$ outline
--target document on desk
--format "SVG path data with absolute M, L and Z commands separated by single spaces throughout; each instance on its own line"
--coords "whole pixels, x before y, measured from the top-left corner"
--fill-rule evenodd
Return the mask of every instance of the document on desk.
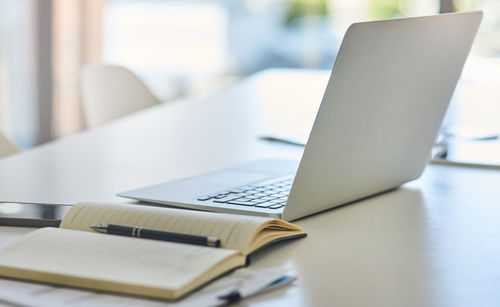
M 179 307 L 192 306 L 215 306 L 219 305 L 223 302 L 218 297 L 235 290 L 242 292 L 252 291 L 256 285 L 264 285 L 268 284 L 277 278 L 286 274 L 290 275 L 294 275 L 293 270 L 289 267 L 281 267 L 277 268 L 272 268 L 256 270 L 252 269 L 241 269 L 219 279 L 181 300 L 177 302 L 170 302 L 127 296 L 123 296 L 84 290 L 27 282 L 5 279 L 0 279 L 0 304 L 20 306 L 54 307 L 71 305 L 76 307 L 83 306 L 142 306 L 146 307 L 165 306 Z
M 92 203 L 81 203 L 72 207 L 62 220 L 60 228 L 44 228 L 31 232 L 0 249 L 0 276 L 103 291 L 150 297 L 160 299 L 177 299 L 231 270 L 245 265 L 248 254 L 273 242 L 306 236 L 298 226 L 276 219 L 196 211 L 118 204 Z M 90 226 L 109 223 L 138 228 L 143 227 L 161 231 L 175 232 L 185 235 L 199 235 L 215 237 L 221 239 L 221 247 L 217 248 L 165 241 L 160 241 L 130 237 L 97 233 Z

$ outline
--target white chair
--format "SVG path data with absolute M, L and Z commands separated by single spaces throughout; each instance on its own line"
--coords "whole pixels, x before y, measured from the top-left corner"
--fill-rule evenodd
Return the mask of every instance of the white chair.
M 4 135 L 2 131 L 0 131 L 0 159 L 19 152 L 19 148 L 15 145 Z
M 140 79 L 129 70 L 120 66 L 104 64 L 88 64 L 83 68 L 81 84 L 82 92 L 82 102 L 85 121 L 88 128 L 97 126 L 112 120 L 160 103 L 159 99 L 152 94 L 152 93 Z

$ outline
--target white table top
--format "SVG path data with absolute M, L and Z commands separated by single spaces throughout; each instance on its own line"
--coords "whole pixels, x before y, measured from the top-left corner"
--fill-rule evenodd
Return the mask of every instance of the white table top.
M 297 285 L 249 301 L 256 305 L 361 306 L 498 306 L 500 302 L 500 215 L 500 171 L 437 165 L 429 165 L 421 178 L 393 191 L 296 221 L 310 235 L 306 238 L 278 244 L 253 256 L 251 266 L 257 268 L 287 265 L 295 270 L 299 278 Z M 207 99 L 178 102 L 148 110 L 94 130 L 64 139 L 0 161 L 0 200 L 59 203 L 72 203 L 82 199 L 115 200 L 113 193 L 138 186 L 195 174 L 233 164 L 269 156 L 300 157 L 300 148 L 256 140 L 256 135 L 265 133 L 296 132 L 311 123 L 326 83 L 325 74 L 274 71 L 268 71 Z M 6 242 L 30 230 L 2 227 L 0 233 L 0 241 Z M 283 105 L 299 105 L 308 102 L 302 111 L 281 116 L 272 115 L 273 108 L 289 112 Z
M 67 137 L 22 153 L 0 160 L 0 201 L 58 204 L 73 204 L 81 200 L 125 201 L 113 195 L 118 192 L 168 180 L 195 175 L 223 167 L 266 157 L 280 157 L 299 158 L 303 149 L 282 145 L 271 144 L 257 139 L 260 134 L 286 132 L 299 134 L 311 127 L 325 87 L 328 75 L 323 72 L 301 73 L 297 71 L 284 72 L 270 71 L 253 77 L 211 97 L 173 102 L 151 108 L 93 130 Z M 290 85 L 297 90 L 290 92 Z

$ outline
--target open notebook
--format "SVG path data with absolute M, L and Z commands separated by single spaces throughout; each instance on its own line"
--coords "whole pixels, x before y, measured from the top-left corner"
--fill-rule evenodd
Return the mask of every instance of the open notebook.
M 60 228 L 41 228 L 13 242 L 0 250 L 0 276 L 16 278 L 100 290 L 168 299 L 177 299 L 215 278 L 235 268 L 245 265 L 247 255 L 266 245 L 279 240 L 305 236 L 306 235 L 299 227 L 285 221 L 269 218 L 236 215 L 166 208 L 98 203 L 78 203 L 63 218 Z M 221 248 L 216 248 L 95 233 L 89 226 L 102 223 L 139 226 L 161 230 L 217 237 L 221 240 Z

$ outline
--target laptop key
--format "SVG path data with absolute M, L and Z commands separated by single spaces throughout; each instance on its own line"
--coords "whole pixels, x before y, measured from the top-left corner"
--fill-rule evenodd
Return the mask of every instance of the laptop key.
M 258 197 L 264 197 L 270 195 L 266 193 L 257 193 L 251 196 Z
M 242 193 L 238 193 L 232 194 L 239 197 L 247 197 L 253 194 L 248 192 L 244 192 Z
M 243 202 L 249 202 L 254 200 L 255 199 L 248 196 L 246 197 L 242 197 L 235 199 L 235 200 Z
M 273 209 L 277 209 L 285 206 L 285 204 L 283 203 L 277 203 L 279 204 L 272 205 L 267 208 Z
M 250 189 L 246 189 L 238 188 L 236 189 L 232 189 L 228 191 L 231 193 L 242 193 L 247 191 Z
M 252 201 L 254 205 L 260 204 L 261 203 L 265 203 L 269 201 L 266 200 L 260 199 L 256 199 Z
M 255 207 L 262 208 L 267 208 L 272 205 L 274 204 L 267 202 L 263 202 L 265 203 L 256 204 Z
M 276 199 L 276 197 L 266 196 L 264 197 L 259 198 L 262 200 L 268 201 Z
M 227 195 L 222 198 L 216 198 L 212 201 L 214 202 L 219 203 L 225 203 L 232 200 L 239 198 L 241 197 L 237 195 L 233 195 L 229 194 L 230 195 Z
M 197 200 L 201 201 L 205 201 L 216 197 L 220 194 L 212 194 L 208 195 L 197 198 Z
M 243 201 L 234 200 L 226 202 L 229 204 L 236 205 L 249 206 L 253 206 L 256 204 L 251 201 Z
M 205 201 L 210 199 L 213 197 L 207 196 L 203 196 L 205 197 L 200 197 L 196 199 L 199 201 Z
M 282 200 L 274 199 L 267 202 L 272 205 L 282 203 L 284 202 Z

